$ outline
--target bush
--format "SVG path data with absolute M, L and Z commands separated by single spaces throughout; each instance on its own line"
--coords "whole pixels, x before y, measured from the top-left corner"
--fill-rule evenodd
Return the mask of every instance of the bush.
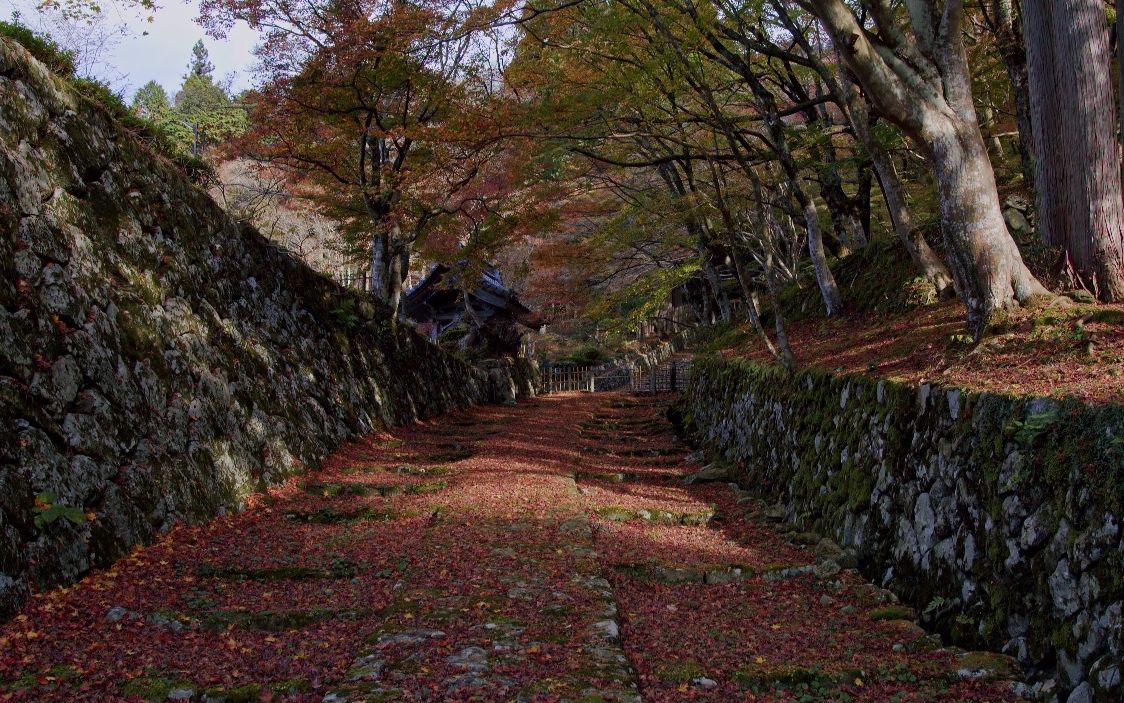
M 64 50 L 49 38 L 37 34 L 19 21 L 18 14 L 14 14 L 10 22 L 0 21 L 0 36 L 6 37 L 15 41 L 21 45 L 38 60 L 46 65 L 51 71 L 63 77 L 69 77 L 73 76 L 75 69 L 73 54 Z
M 96 79 L 84 78 L 71 78 L 70 83 L 79 94 L 104 108 L 112 118 L 139 139 L 144 142 L 155 152 L 172 162 L 196 184 L 205 184 L 211 182 L 215 176 L 214 167 L 203 159 L 183 152 L 177 148 L 168 135 L 158 125 L 135 114 L 125 103 L 122 97 L 106 84 Z
M 122 97 L 106 84 L 96 79 L 76 77 L 73 54 L 60 48 L 50 37 L 41 36 L 20 22 L 17 14 L 10 22 L 0 21 L 0 35 L 15 41 L 25 48 L 31 55 L 60 77 L 65 78 L 76 92 L 105 109 L 112 118 L 145 143 L 155 152 L 171 161 L 196 184 L 210 183 L 215 177 L 213 166 L 201 158 L 186 154 L 177 149 L 167 134 L 157 125 L 136 115 L 126 104 Z
M 577 365 L 595 365 L 607 361 L 609 357 L 600 349 L 594 346 L 586 346 L 559 360 L 563 363 L 571 363 Z

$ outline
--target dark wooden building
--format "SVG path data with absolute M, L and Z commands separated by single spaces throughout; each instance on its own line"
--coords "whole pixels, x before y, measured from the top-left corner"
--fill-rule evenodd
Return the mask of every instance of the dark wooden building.
M 472 286 L 463 284 L 463 270 L 439 263 L 416 285 L 407 292 L 402 303 L 403 315 L 417 324 L 419 330 L 434 339 L 455 337 L 460 346 L 479 349 L 489 356 L 518 356 L 522 339 L 528 331 L 538 331 L 544 324 L 542 317 L 524 305 L 515 293 L 506 287 L 498 270 L 490 266 Z

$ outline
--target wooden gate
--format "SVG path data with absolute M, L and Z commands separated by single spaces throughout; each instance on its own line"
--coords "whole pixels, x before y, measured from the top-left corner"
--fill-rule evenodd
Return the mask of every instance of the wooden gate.
M 685 389 L 689 374 L 690 364 L 690 359 L 672 359 L 651 369 L 633 369 L 629 387 L 630 392 L 644 394 L 675 393 Z
M 691 361 L 688 357 L 668 360 L 653 369 L 630 369 L 626 367 L 558 366 L 542 368 L 541 373 L 543 394 L 567 392 L 602 392 L 623 390 L 634 393 L 675 393 L 685 389 Z
M 546 367 L 542 372 L 543 392 L 547 394 L 564 392 L 585 391 L 590 392 L 596 390 L 595 376 L 593 367 L 584 366 L 578 367 L 568 366 Z

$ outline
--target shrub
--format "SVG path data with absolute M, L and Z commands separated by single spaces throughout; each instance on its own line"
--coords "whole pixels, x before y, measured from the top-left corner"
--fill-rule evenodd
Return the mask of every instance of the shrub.
M 20 22 L 18 14 L 13 13 L 11 21 L 0 21 L 0 36 L 6 37 L 15 41 L 21 45 L 38 60 L 43 63 L 53 72 L 63 77 L 72 77 L 75 71 L 74 58 L 71 52 L 64 50 L 48 37 L 41 36 Z
M 172 162 L 194 183 L 203 184 L 211 182 L 215 175 L 213 166 L 203 159 L 192 155 L 183 153 L 160 126 L 135 114 L 125 103 L 122 97 L 106 84 L 98 80 L 89 78 L 72 78 L 70 82 L 73 88 L 82 96 L 104 108 L 112 118 L 156 153 Z

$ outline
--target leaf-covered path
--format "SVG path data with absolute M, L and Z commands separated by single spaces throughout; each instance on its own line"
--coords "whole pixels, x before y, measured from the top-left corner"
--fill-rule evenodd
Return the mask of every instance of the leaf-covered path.
M 804 546 L 812 537 L 769 528 L 764 508 L 720 483 L 685 485 L 682 478 L 695 469 L 673 437 L 659 401 L 589 394 L 545 397 L 514 407 L 479 408 L 357 443 L 338 452 L 322 470 L 257 497 L 252 509 L 198 526 L 184 526 L 69 589 L 40 594 L 12 621 L 0 628 L 0 701 L 184 700 L 239 701 L 609 701 L 755 700 L 1004 701 L 1006 686 L 962 675 L 991 665 L 937 649 L 882 592 L 836 566 L 832 545 Z

